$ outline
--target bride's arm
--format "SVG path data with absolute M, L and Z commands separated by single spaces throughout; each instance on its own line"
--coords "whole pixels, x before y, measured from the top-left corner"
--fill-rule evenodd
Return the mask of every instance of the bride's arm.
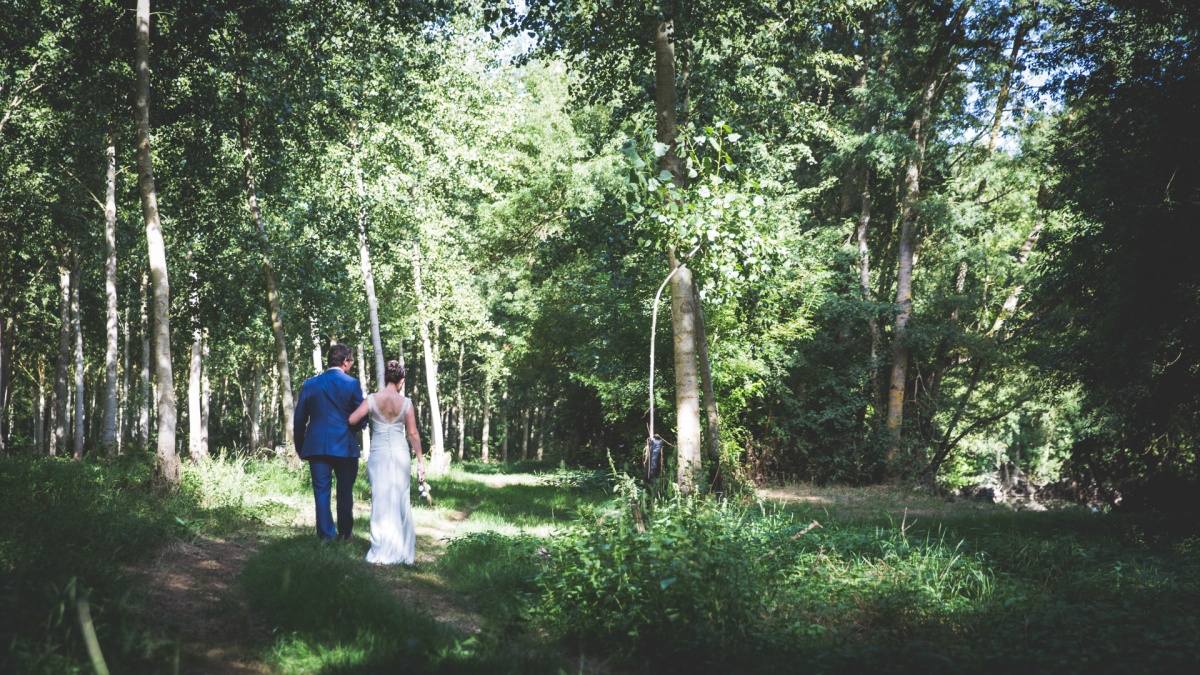
M 354 427 L 368 414 L 369 408 L 368 400 L 364 399 L 362 403 L 358 407 L 350 416 L 348 421 L 350 426 Z
M 406 428 L 411 447 L 415 453 L 418 465 L 418 474 L 419 480 L 424 480 L 424 469 L 421 442 L 416 420 L 414 408 L 411 404 L 407 406 L 407 411 L 405 417 Z

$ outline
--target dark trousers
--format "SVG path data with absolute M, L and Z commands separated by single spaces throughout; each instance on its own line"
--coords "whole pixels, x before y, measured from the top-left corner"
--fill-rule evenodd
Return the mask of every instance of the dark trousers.
M 323 541 L 333 540 L 335 536 L 334 521 L 331 509 L 331 497 L 333 480 L 336 475 L 337 495 L 337 513 L 336 536 L 347 540 L 351 537 L 353 526 L 353 487 L 359 468 L 359 457 L 336 457 L 319 455 L 308 458 L 314 493 L 318 538 Z

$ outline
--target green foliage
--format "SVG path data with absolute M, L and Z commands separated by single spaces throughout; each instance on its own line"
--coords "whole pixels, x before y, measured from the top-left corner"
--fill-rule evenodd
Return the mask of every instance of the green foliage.
M 361 562 L 361 552 L 347 547 L 321 545 L 308 536 L 280 540 L 267 546 L 249 562 L 241 581 L 250 599 L 282 633 L 270 652 L 274 666 L 286 673 L 328 672 L 333 673 L 367 673 L 398 670 L 428 672 L 544 672 L 556 662 L 554 653 L 527 654 L 514 649 L 481 644 L 476 638 L 459 634 L 439 624 L 419 607 L 409 607 L 384 589 L 368 567 Z
M 1138 668 L 1150 658 L 1158 669 L 1186 670 L 1195 664 L 1196 593 L 1200 562 L 1191 539 L 1161 522 L 1073 511 L 1051 514 L 940 510 L 940 517 L 906 515 L 881 525 L 811 509 L 793 512 L 712 502 L 666 501 L 645 517 L 646 531 L 640 531 L 623 498 L 542 546 L 525 536 L 475 535 L 455 541 L 439 567 L 455 586 L 484 599 L 487 614 L 511 630 L 529 624 L 591 652 L 622 655 L 622 662 L 666 673 L 718 668 L 789 673 L 800 660 L 826 672 L 968 668 Z
M 5 591 L 0 599 L 0 634 L 6 649 L 0 656 L 0 665 L 15 672 L 83 672 L 89 664 L 78 622 L 76 602 L 87 601 L 103 655 L 112 671 L 141 668 L 161 657 L 162 637 L 139 621 L 140 600 L 128 567 L 143 561 L 166 542 L 226 531 L 273 511 L 240 492 L 249 482 L 246 476 L 258 476 L 262 486 L 275 471 L 270 465 L 240 461 L 216 461 L 200 467 L 186 467 L 184 487 L 178 492 L 167 492 L 154 485 L 152 457 L 124 456 L 102 464 L 53 460 L 6 460 L 0 463 L 0 489 L 21 508 L 6 509 L 0 521 L 0 567 Z

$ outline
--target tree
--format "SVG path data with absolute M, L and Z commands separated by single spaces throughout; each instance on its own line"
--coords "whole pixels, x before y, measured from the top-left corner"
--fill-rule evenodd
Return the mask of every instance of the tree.
M 158 429 L 157 451 L 159 475 L 172 485 L 178 485 L 180 477 L 180 465 L 176 450 L 175 435 L 176 417 L 174 383 L 171 359 L 169 285 L 166 255 L 158 209 L 149 132 L 149 70 L 150 0 L 138 0 L 136 18 L 136 65 L 137 79 L 136 98 L 137 162 L 143 217 L 145 222 L 153 296 L 155 374 L 158 386 L 158 399 L 157 403 Z

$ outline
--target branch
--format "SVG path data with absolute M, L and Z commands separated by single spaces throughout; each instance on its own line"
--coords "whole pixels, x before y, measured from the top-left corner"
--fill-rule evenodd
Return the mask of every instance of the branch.
M 14 96 L 3 117 L 0 121 L 0 133 L 2 133 L 4 127 L 11 117 L 13 112 L 25 99 L 28 95 L 36 92 L 44 86 L 44 83 L 40 84 L 22 95 L 22 89 L 28 85 L 34 76 L 38 67 L 42 64 L 40 58 L 32 67 L 24 79 L 19 83 L 14 91 Z
M 103 211 L 106 207 L 105 203 L 98 198 L 89 188 L 68 169 L 61 163 L 56 162 L 56 165 L 79 184 L 91 197 L 101 209 Z
M 796 534 L 790 539 L 795 540 L 808 533 L 816 528 L 824 528 L 818 521 L 813 520 L 810 524 Z M 756 561 L 760 561 L 777 553 L 783 546 L 783 543 L 760 557 Z

